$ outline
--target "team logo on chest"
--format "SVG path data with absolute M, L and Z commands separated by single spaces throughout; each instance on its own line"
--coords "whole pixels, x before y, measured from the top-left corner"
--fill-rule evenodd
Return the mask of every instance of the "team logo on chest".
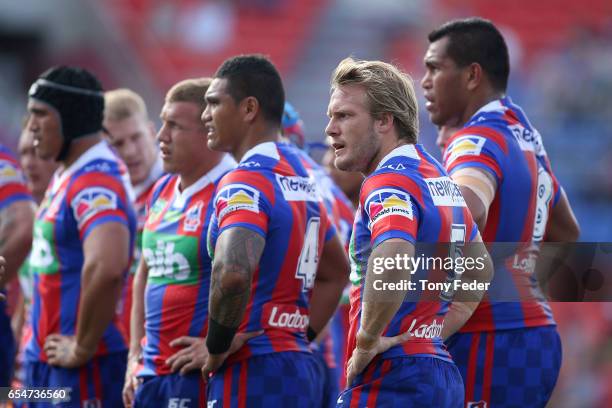
M 370 228 L 379 221 L 384 218 L 391 215 L 397 215 L 405 217 L 411 220 L 413 219 L 413 210 L 411 200 L 409 194 L 400 190 L 391 188 L 385 188 L 376 191 L 370 194 L 365 203 L 365 208 L 370 220 L 369 225 Z
M 196 232 L 201 223 L 201 216 L 203 204 L 202 200 L 198 202 L 191 206 L 186 212 L 183 224 L 183 229 L 188 232 Z

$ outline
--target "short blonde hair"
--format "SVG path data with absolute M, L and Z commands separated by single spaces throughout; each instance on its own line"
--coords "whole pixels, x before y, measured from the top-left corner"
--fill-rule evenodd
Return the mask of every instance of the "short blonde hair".
M 212 81 L 212 78 L 194 78 L 192 79 L 187 79 L 179 82 L 170 88 L 166 95 L 165 102 L 189 102 L 194 103 L 200 106 L 200 114 L 206 109 L 205 94 Z
M 394 125 L 400 138 L 405 139 L 412 143 L 416 143 L 418 139 L 418 106 L 412 78 L 392 64 L 379 61 L 358 60 L 348 57 L 341 61 L 332 75 L 331 84 L 332 91 L 339 86 L 350 85 L 359 85 L 365 88 L 370 112 L 373 117 L 377 118 L 384 113 L 392 113 L 394 120 Z
M 136 115 L 140 115 L 145 119 L 149 118 L 145 102 L 142 97 L 132 90 L 124 88 L 117 89 L 105 92 L 104 98 L 105 102 L 104 119 L 110 121 L 120 121 Z

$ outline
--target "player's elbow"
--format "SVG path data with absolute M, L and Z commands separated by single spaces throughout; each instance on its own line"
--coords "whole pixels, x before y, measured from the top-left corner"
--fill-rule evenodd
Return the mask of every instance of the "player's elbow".
M 223 293 L 230 296 L 244 293 L 250 289 L 251 280 L 250 273 L 241 269 L 223 267 L 223 265 L 217 265 L 215 274 L 217 275 L 218 284 Z

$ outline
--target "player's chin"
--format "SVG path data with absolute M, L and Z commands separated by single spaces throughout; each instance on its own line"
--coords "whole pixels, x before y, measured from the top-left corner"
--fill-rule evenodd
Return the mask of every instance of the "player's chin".
M 208 139 L 207 137 L 207 146 L 210 150 L 219 151 L 226 151 L 224 150 L 223 150 L 221 144 L 218 139 L 217 139 L 213 137 L 209 137 Z
M 359 171 L 359 169 L 355 169 L 355 164 L 351 157 L 347 157 L 347 155 L 342 155 L 340 156 L 335 158 L 334 162 L 334 166 L 339 170 L 344 171 Z

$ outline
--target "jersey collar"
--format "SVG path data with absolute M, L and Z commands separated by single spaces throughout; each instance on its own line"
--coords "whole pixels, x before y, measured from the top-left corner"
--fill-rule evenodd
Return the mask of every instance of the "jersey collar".
M 395 148 L 382 159 L 376 169 L 377 170 L 384 166 L 386 162 L 395 157 L 401 156 L 405 156 L 415 160 L 420 160 L 420 157 L 418 153 L 414 144 L 407 144 Z
M 280 156 L 275 142 L 265 142 L 256 145 L 247 151 L 243 156 L 240 163 L 243 163 L 253 156 L 258 155 L 262 155 L 276 160 L 280 160 Z
M 479 115 L 484 113 L 493 112 L 502 112 L 502 113 L 506 110 L 508 105 L 512 103 L 512 102 L 509 96 L 505 96 L 505 97 L 498 99 L 492 101 L 483 106 L 471 117 L 470 121 Z
M 92 146 L 87 150 L 73 163 L 69 167 L 65 169 L 58 168 L 54 174 L 52 186 L 52 191 L 54 195 L 57 192 L 59 188 L 71 175 L 91 161 L 100 159 L 116 161 L 116 157 L 109 147 L 106 141 L 102 140 L 100 142 Z
M 173 205 L 175 207 L 182 208 L 191 196 L 218 180 L 222 175 L 236 166 L 235 160 L 226 154 L 217 165 L 199 179 L 193 184 L 181 192 L 179 189 L 180 181 L 180 176 L 178 176 L 175 185 L 175 199 Z

